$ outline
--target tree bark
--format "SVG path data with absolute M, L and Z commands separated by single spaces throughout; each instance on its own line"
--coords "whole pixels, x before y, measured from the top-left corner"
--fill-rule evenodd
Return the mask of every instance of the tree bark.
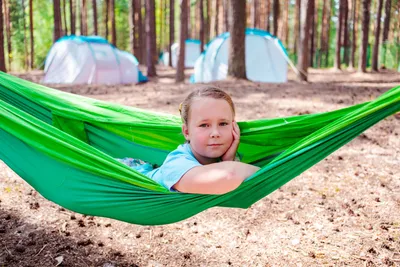
M 382 68 L 385 68 L 386 58 L 386 52 L 388 40 L 390 26 L 391 8 L 391 0 L 386 0 L 385 5 L 385 16 L 383 29 L 383 33 L 382 42 L 384 51 L 383 56 L 382 63 Z
M 294 13 L 295 13 L 294 24 L 294 30 L 293 37 L 294 35 L 293 44 L 293 48 L 294 54 L 297 54 L 297 49 L 299 40 L 300 26 L 300 22 L 301 4 L 301 0 L 296 0 L 295 8 Z M 268 31 L 269 31 L 268 27 L 267 30 Z M 270 0 L 266 0 L 268 1 Z
M 390 25 L 391 9 L 391 0 L 386 0 L 385 7 L 385 17 L 384 21 L 383 34 L 382 43 L 383 43 L 387 42 L 388 38 Z
M 27 70 L 29 66 L 28 50 L 27 45 L 26 27 L 25 7 L 25 0 L 22 0 L 22 13 L 23 27 L 23 31 L 24 49 L 24 69 Z
M 81 0 L 81 11 L 80 9 L 81 17 L 81 22 L 80 20 L 81 28 L 81 35 L 87 36 L 88 35 L 87 20 L 87 5 L 86 1 L 88 0 Z
M 115 0 L 110 0 L 110 11 L 111 29 L 111 43 L 115 46 L 117 46 L 116 26 L 115 15 Z
M 273 33 L 276 37 L 278 34 L 278 29 L 279 13 L 279 1 L 277 0 L 273 0 L 273 20 L 274 24 Z
M 4 9 L 6 34 L 7 38 L 7 42 L 8 54 L 7 52 L 8 58 L 8 69 L 11 70 L 12 59 L 13 55 L 12 50 L 11 29 L 10 12 L 9 3 L 8 1 L 10 0 L 4 0 Z
M 349 65 L 350 69 L 354 69 L 355 67 L 355 53 L 357 45 L 357 37 L 358 17 L 358 8 L 357 0 L 352 0 L 352 18 L 351 20 L 353 24 L 352 29 L 352 33 L 351 52 Z
M 139 62 L 143 63 L 142 49 L 144 49 L 144 47 L 142 48 L 141 40 L 146 38 L 142 35 L 142 29 L 143 27 L 142 22 L 141 5 L 141 1 L 139 0 L 133 0 L 135 1 L 134 10 L 134 27 L 135 31 L 134 44 L 134 54 L 137 58 Z
M 176 82 L 183 82 L 185 77 L 184 73 L 185 51 L 185 42 L 187 38 L 188 24 L 188 10 L 187 12 L 188 6 L 188 0 L 181 0 L 180 9 L 181 7 L 180 23 L 181 21 L 180 27 L 179 48 L 176 76 Z
M 70 22 L 71 34 L 74 35 L 76 34 L 76 23 L 75 10 L 76 12 L 75 0 L 70 0 Z
M 231 22 L 229 33 L 230 31 L 230 41 L 229 56 L 228 71 L 228 75 L 233 77 L 242 79 L 246 79 L 245 51 L 245 39 L 246 17 L 246 1 L 238 0 L 230 0 L 231 14 Z
M 33 26 L 34 28 L 33 21 L 33 0 L 29 0 L 29 9 L 30 31 L 30 61 L 29 63 L 31 71 L 34 67 L 34 41 Z
M 321 22 L 320 35 L 320 42 L 319 40 L 320 51 L 317 63 L 317 67 L 319 68 L 321 67 L 322 57 L 325 51 L 325 43 L 326 37 L 327 31 L 326 33 L 327 23 L 327 5 L 326 1 L 323 1 L 322 14 Z
M 206 0 L 206 14 L 205 31 L 205 43 L 208 43 L 211 38 L 211 4 L 212 0 Z
M 251 19 L 252 23 L 251 23 L 253 28 L 257 28 L 258 26 L 258 17 L 259 19 L 258 10 L 258 0 L 253 0 L 253 4 L 251 6 Z
M 215 9 L 214 22 L 214 36 L 218 36 L 219 34 L 219 14 L 220 0 L 215 0 L 215 7 L 214 11 Z
M 98 35 L 98 24 L 97 20 L 98 22 L 97 15 L 97 2 L 96 0 L 92 0 L 93 17 L 94 31 L 94 35 Z
M 343 31 L 342 42 L 343 40 L 342 47 L 344 48 L 343 55 L 343 60 L 344 64 L 349 65 L 349 32 L 348 25 L 349 27 L 348 20 L 349 8 L 349 4 L 348 0 L 343 0 L 343 10 L 344 8 L 343 17 Z
M 67 16 L 67 11 L 66 4 L 67 0 L 63 0 L 63 16 L 64 22 L 63 35 L 68 35 L 68 31 Z
M 156 73 L 154 56 L 156 56 L 155 37 L 156 39 L 155 32 L 155 0 L 146 0 L 146 28 L 147 50 L 147 61 L 146 59 L 147 67 L 147 75 L 148 77 L 152 77 L 156 76 Z
M 339 0 L 339 10 L 337 23 L 336 34 L 336 43 L 335 56 L 334 67 L 335 69 L 340 70 L 341 68 L 341 57 L 340 53 L 342 42 L 341 43 L 342 35 L 343 15 L 344 7 L 343 9 L 344 4 L 343 1 L 345 0 Z
M 224 19 L 224 32 L 228 32 L 230 28 L 229 27 L 229 2 L 231 1 L 235 1 L 233 0 L 223 0 L 223 9 L 224 13 L 223 11 Z
M 172 67 L 172 52 L 171 48 L 174 42 L 175 38 L 175 29 L 174 25 L 175 19 L 175 0 L 170 0 L 170 13 L 169 24 L 170 28 L 169 39 L 169 44 L 168 48 L 169 56 L 169 66 Z
M 309 44 L 310 42 L 309 49 L 309 67 L 313 67 L 313 62 L 315 43 L 315 37 L 316 33 L 315 28 L 316 22 L 315 17 L 315 13 L 318 13 L 316 12 L 313 13 L 310 19 L 310 34 L 309 32 L 310 39 Z M 315 0 L 310 0 L 314 3 L 311 4 L 315 5 Z
M 129 0 L 129 15 L 128 19 L 129 25 L 129 42 L 130 50 L 133 55 L 135 55 L 135 35 L 136 31 L 135 26 L 135 0 Z
M 285 45 L 285 47 L 288 47 L 289 39 L 289 1 L 291 0 L 285 0 L 284 3 L 283 19 L 282 32 L 282 40 Z
M 109 12 L 110 0 L 105 0 L 104 3 L 104 16 L 105 32 L 105 39 L 108 40 L 110 39 L 108 39 L 109 33 Z
M 375 27 L 375 34 L 373 50 L 372 61 L 372 70 L 374 71 L 378 71 L 378 64 L 379 52 L 380 38 L 380 34 L 381 16 L 382 12 L 383 0 L 378 0 L 378 4 L 377 17 Z
M 4 44 L 4 32 L 3 27 L 4 29 L 3 20 L 3 0 L 0 0 L 0 21 L 0 59 L 0 71 L 5 72 L 6 72 L 5 57 L 4 46 L 1 44 Z
M 266 18 L 266 22 L 265 27 L 266 31 L 270 32 L 270 11 L 271 13 L 270 8 L 270 1 L 272 0 L 266 0 L 266 15 L 265 13 Z
M 60 0 L 53 0 L 53 4 L 54 20 L 54 27 L 53 42 L 55 42 L 62 36 L 61 23 L 61 17 L 60 4 Z
M 358 71 L 361 72 L 365 73 L 366 71 L 366 67 L 368 39 L 369 32 L 370 12 L 370 8 L 371 0 L 362 0 L 362 12 L 363 16 L 362 21 L 362 31 L 361 36 L 362 34 L 361 43 L 361 47 L 359 61 Z
M 204 44 L 205 44 L 204 35 L 204 5 L 203 0 L 198 0 L 200 1 L 199 3 L 200 21 L 200 39 L 201 45 L 200 49 L 202 53 L 203 52 Z
M 331 36 L 330 31 L 331 25 L 330 23 L 331 19 L 331 15 L 334 4 L 334 0 L 332 0 L 328 3 L 327 8 L 328 6 L 327 15 L 327 22 L 328 20 L 327 27 L 326 45 L 325 52 L 325 67 L 327 67 L 329 66 L 329 62 L 330 46 L 329 47 Z
M 301 0 L 301 6 L 300 23 L 301 27 L 299 39 L 298 56 L 297 69 L 299 70 L 298 79 L 301 81 L 307 81 L 308 77 L 308 70 L 309 61 L 308 57 L 309 47 L 309 37 L 311 22 L 311 17 L 314 16 L 314 0 Z

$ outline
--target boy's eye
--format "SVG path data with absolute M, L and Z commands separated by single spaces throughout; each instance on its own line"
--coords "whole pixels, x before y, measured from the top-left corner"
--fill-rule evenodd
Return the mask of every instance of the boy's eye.
M 203 124 L 199 125 L 199 127 L 207 127 L 209 125 L 207 124 Z
M 229 124 L 227 122 L 224 122 L 220 123 L 220 126 L 227 126 Z

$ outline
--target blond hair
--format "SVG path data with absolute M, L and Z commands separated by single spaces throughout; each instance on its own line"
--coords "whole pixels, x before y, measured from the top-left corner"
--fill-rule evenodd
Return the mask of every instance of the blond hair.
M 205 87 L 199 88 L 190 93 L 180 105 L 179 107 L 180 115 L 181 113 L 182 122 L 186 124 L 188 123 L 191 104 L 194 99 L 202 97 L 210 97 L 216 99 L 222 99 L 226 101 L 230 106 L 232 110 L 233 114 L 234 117 L 235 115 L 235 109 L 234 104 L 231 98 L 227 93 L 220 89 L 216 87 L 212 86 L 209 86 Z

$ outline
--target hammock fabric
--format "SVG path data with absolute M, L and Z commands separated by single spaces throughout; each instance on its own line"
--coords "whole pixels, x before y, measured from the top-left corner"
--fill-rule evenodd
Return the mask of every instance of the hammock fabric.
M 46 198 L 73 211 L 85 214 L 112 218 L 136 224 L 155 225 L 178 222 L 213 206 L 246 208 L 283 185 L 333 152 L 379 121 L 400 110 L 400 87 L 393 88 L 373 101 L 330 112 L 281 118 L 239 122 L 241 133 L 241 143 L 239 149 L 243 162 L 260 166 L 260 170 L 235 190 L 223 195 L 207 195 L 170 192 L 155 182 L 119 162 L 114 158 L 132 157 L 160 165 L 168 153 L 184 141 L 181 131 L 181 122 L 179 117 L 151 112 L 96 100 L 55 90 L 5 74 L 0 72 L 0 159 Z

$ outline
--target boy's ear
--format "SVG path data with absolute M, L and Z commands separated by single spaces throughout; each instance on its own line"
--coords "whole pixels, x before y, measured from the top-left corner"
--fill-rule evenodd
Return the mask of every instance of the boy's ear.
M 189 141 L 189 135 L 188 128 L 186 124 L 182 124 L 182 132 L 186 140 Z

